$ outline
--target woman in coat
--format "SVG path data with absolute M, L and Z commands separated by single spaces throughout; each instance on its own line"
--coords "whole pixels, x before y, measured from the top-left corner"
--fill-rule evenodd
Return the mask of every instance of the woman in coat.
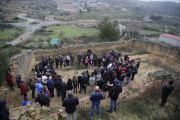
M 12 76 L 9 70 L 7 70 L 5 75 L 6 77 L 6 81 L 10 88 L 10 89 L 14 90 L 13 87 L 14 83 L 12 79 Z
M 72 90 L 73 88 L 72 84 L 72 80 L 70 79 L 69 78 L 67 83 L 68 87 L 68 90 Z

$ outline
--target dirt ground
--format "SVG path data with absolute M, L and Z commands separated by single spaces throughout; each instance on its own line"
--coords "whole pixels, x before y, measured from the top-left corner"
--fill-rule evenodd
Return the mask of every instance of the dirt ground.
M 141 88 L 142 85 L 143 87 L 143 80 L 145 80 L 149 72 L 151 72 L 159 70 L 160 69 L 153 66 L 150 64 L 149 63 L 150 58 L 154 55 L 150 54 L 146 54 L 142 55 L 128 56 L 132 59 L 135 59 L 135 64 L 139 58 L 141 60 L 141 64 L 139 70 L 138 69 L 138 74 L 136 74 L 134 80 L 129 82 L 128 87 L 129 86 L 133 85 L 137 87 L 137 88 Z M 75 74 L 77 76 L 78 74 L 83 72 L 84 71 L 88 70 L 90 73 L 93 72 L 94 69 L 85 69 L 81 70 L 73 69 L 71 66 L 70 68 L 66 68 L 58 69 L 55 68 L 55 70 L 57 73 L 57 74 L 62 76 L 62 80 L 63 78 L 67 83 L 68 78 L 72 78 Z M 55 98 L 51 98 L 51 107 L 58 107 L 62 106 L 62 104 L 61 97 L 57 97 L 56 94 L 56 89 L 54 89 Z M 89 87 L 88 85 L 86 94 L 85 95 L 83 91 L 81 94 L 77 93 L 78 94 L 74 93 L 73 95 L 78 97 L 79 99 L 85 97 L 89 96 L 92 93 L 89 91 Z M 15 94 L 16 92 L 19 96 L 16 101 L 18 101 L 15 106 L 21 105 L 21 103 L 24 97 L 22 96 L 24 95 L 20 95 L 20 91 L 19 88 L 15 88 Z M 30 101 L 35 102 L 35 99 L 31 97 L 31 91 L 30 91 L 26 94 L 29 96 L 30 100 Z M 122 86 L 125 87 L 128 85 L 125 84 L 126 80 L 126 76 L 125 78 Z M 35 93 L 35 96 L 37 96 L 37 90 Z M 46 84 L 44 87 L 48 88 L 47 87 Z M 37 63 L 39 62 L 38 60 Z M 32 74 L 33 76 L 33 71 Z M 78 90 L 79 92 L 79 89 Z

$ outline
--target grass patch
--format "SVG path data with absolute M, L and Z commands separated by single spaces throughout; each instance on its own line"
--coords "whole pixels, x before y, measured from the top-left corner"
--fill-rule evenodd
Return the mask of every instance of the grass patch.
M 38 46 L 40 45 L 40 42 L 36 41 L 32 41 L 28 43 L 24 46 L 31 46 L 29 45 Z
M 77 38 L 83 36 L 90 36 L 97 35 L 98 31 L 99 33 L 98 29 L 94 28 L 81 28 L 77 26 L 68 26 L 63 28 L 63 26 L 58 26 L 50 25 L 52 26 L 48 26 L 46 30 L 53 30 L 53 34 L 47 36 L 36 34 L 38 35 L 33 34 L 32 37 L 33 39 L 48 38 L 61 38 L 62 36 L 66 38 Z M 63 31 L 63 35 L 62 33 Z
M 16 32 L 19 32 L 20 30 L 21 34 L 21 35 L 26 32 L 26 29 L 24 28 L 17 27 L 13 28 L 5 28 L 4 31 L 0 31 L 0 41 L 1 39 L 5 40 L 10 41 L 14 39 L 19 37 L 20 36 L 15 37 Z
M 159 32 L 150 30 L 139 30 L 139 34 L 144 35 L 157 34 L 161 34 L 163 32 Z

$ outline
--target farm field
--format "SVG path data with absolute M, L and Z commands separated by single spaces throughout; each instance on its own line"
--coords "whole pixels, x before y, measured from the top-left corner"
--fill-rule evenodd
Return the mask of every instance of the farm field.
M 25 33 L 26 29 L 24 28 L 15 27 L 15 28 L 5 28 L 4 31 L 0 31 L 0 40 L 7 40 L 7 41 L 10 41 L 18 37 L 15 37 L 15 33 L 20 31 L 20 30 L 21 34 Z M 18 28 L 18 29 L 17 28 Z M 19 37 L 19 36 L 18 36 Z
M 163 32 L 159 32 L 150 30 L 141 30 L 143 29 L 139 30 L 139 34 L 144 35 L 157 34 L 161 34 Z
M 97 35 L 98 31 L 99 33 L 98 29 L 94 28 L 81 28 L 77 26 L 57 26 L 54 25 L 50 26 L 46 26 L 48 27 L 44 30 L 51 30 L 53 31 L 52 34 L 46 36 L 46 35 L 37 34 L 33 34 L 31 38 L 34 39 L 50 38 L 61 38 L 62 36 L 66 38 L 77 38 L 83 36 L 90 36 Z M 63 35 L 62 33 L 63 31 Z

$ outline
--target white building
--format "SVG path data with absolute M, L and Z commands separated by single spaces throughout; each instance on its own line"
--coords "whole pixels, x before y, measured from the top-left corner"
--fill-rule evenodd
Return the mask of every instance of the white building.
M 159 41 L 160 41 L 176 46 L 180 46 L 180 36 L 178 36 L 170 34 L 161 34 L 159 37 Z
M 120 32 L 126 31 L 125 30 L 126 28 L 127 27 L 121 24 L 119 24 L 119 28 Z

